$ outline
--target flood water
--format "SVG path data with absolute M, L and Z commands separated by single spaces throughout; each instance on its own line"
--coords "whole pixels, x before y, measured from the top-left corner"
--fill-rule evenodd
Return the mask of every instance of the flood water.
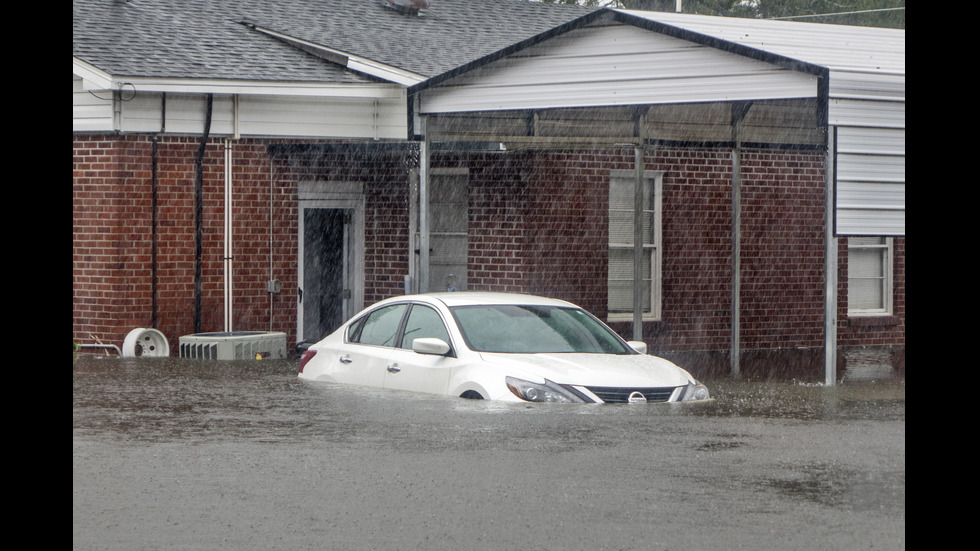
M 501 404 L 298 381 L 295 362 L 210 362 L 163 358 L 131 359 L 85 356 L 73 360 L 73 548 L 77 550 L 464 549 L 658 550 L 703 549 L 905 549 L 905 379 L 846 382 L 834 387 L 778 382 L 707 381 L 715 400 L 701 404 L 567 405 Z

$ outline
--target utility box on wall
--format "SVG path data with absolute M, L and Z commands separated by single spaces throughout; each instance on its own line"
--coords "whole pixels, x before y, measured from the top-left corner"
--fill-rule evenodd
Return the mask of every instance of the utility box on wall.
M 179 337 L 179 354 L 181 358 L 224 360 L 269 359 L 285 359 L 287 338 L 284 332 L 239 331 L 230 332 L 199 333 Z

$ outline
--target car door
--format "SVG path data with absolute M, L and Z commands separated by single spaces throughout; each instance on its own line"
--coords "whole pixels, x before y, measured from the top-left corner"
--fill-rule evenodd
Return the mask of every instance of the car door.
M 372 310 L 363 319 L 352 324 L 344 349 L 340 355 L 335 373 L 339 382 L 377 387 L 384 387 L 384 377 L 399 336 L 402 319 L 408 308 L 408 303 L 399 303 Z
M 453 344 L 444 320 L 437 310 L 429 306 L 416 303 L 411 306 L 403 328 L 398 348 L 391 350 L 390 361 L 385 367 L 384 382 L 385 388 L 440 394 L 447 394 L 450 372 L 457 362 L 452 350 Z M 412 341 L 417 338 L 439 338 L 451 346 L 451 352 L 446 355 L 420 354 L 412 350 Z

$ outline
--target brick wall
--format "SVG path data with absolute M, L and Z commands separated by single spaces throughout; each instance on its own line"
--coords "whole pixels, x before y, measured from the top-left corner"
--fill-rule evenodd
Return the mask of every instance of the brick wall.
M 589 151 L 537 153 L 533 155 L 534 169 L 528 184 L 530 197 L 528 215 L 529 265 L 533 267 L 528 292 L 556 297 L 576 303 L 600 316 L 605 316 L 607 291 L 608 207 L 609 170 L 626 167 L 619 158 L 596 154 Z
M 528 236 L 525 228 L 529 196 L 527 181 L 530 164 L 526 157 L 510 155 L 485 155 L 466 159 L 442 158 L 438 164 L 442 167 L 464 166 L 470 170 L 469 193 L 469 217 L 468 278 L 470 290 L 491 290 L 501 292 L 527 292 L 534 267 L 528 260 Z
M 663 317 L 661 322 L 647 324 L 644 334 L 649 336 L 651 348 L 660 351 L 673 350 L 725 350 L 728 346 L 730 334 L 732 232 L 731 153 L 725 150 L 702 149 L 698 150 L 658 150 L 652 153 L 651 168 L 665 171 L 663 196 Z M 746 205 L 743 179 L 743 206 Z M 745 247 L 743 234 L 743 256 Z
M 150 165 L 135 163 L 131 159 L 148 156 L 150 144 L 140 141 L 91 138 L 80 140 L 76 138 L 73 143 L 73 339 L 80 342 L 95 344 L 91 336 L 107 344 L 121 344 L 122 327 L 146 327 L 151 319 L 146 315 L 150 310 L 148 259 L 149 248 L 141 237 L 148 231 L 149 219 L 143 206 L 150 203 L 149 189 L 130 190 L 127 182 L 146 177 Z
M 470 220 L 469 272 L 470 289 L 534 293 L 562 298 L 579 304 L 602 317 L 606 316 L 607 222 L 609 171 L 633 169 L 633 149 L 618 150 L 434 156 L 432 167 L 467 167 L 470 171 L 469 210 Z M 819 152 L 747 150 L 742 157 L 742 236 L 741 343 L 744 350 L 823 350 L 824 192 L 824 155 Z M 644 324 L 644 337 L 654 351 L 727 352 L 730 346 L 731 266 L 731 151 L 725 148 L 712 149 L 660 148 L 646 153 L 646 170 L 664 170 L 663 227 L 663 320 Z M 904 331 L 858 328 L 848 323 L 843 301 L 842 346 L 867 342 L 904 344 Z M 904 319 L 904 240 L 896 245 L 896 314 Z M 400 293 L 401 277 L 375 287 L 378 299 Z M 842 293 L 846 298 L 846 254 L 842 254 Z M 631 334 L 630 324 L 611 324 L 625 335 Z M 387 183 L 384 195 L 395 194 L 395 185 Z M 400 212 L 396 204 L 387 215 Z
M 633 150 L 562 151 L 433 156 L 432 168 L 465 167 L 469 170 L 469 279 L 470 289 L 535 293 L 568 299 L 605 318 L 606 300 L 608 182 L 610 171 L 633 169 Z M 327 149 L 314 154 L 270 156 L 267 143 L 244 141 L 234 143 L 235 329 L 285 331 L 294 343 L 296 322 L 297 183 L 306 179 L 362 182 L 366 201 L 365 304 L 402 293 L 409 266 L 409 195 L 417 159 L 411 150 Z M 817 366 L 823 343 L 824 190 L 823 155 L 817 152 L 747 150 L 742 157 L 742 347 L 747 351 L 810 350 Z M 151 141 L 137 137 L 74 137 L 73 148 L 73 339 L 119 343 L 131 328 L 152 326 L 152 284 L 150 259 Z M 644 337 L 654 352 L 704 353 L 723 363 L 730 344 L 731 264 L 731 154 L 728 149 L 658 148 L 646 152 L 645 169 L 665 171 L 663 191 L 663 315 L 660 321 L 644 323 Z M 198 145 L 194 139 L 169 138 L 160 142 L 158 188 L 157 326 L 172 341 L 193 331 L 194 161 Z M 222 143 L 212 142 L 205 159 L 203 331 L 222 331 L 223 301 L 222 229 L 224 174 Z M 846 240 L 841 240 L 840 345 L 904 345 L 904 238 L 895 243 L 895 315 L 889 322 L 869 325 L 846 317 Z M 282 281 L 284 293 L 270 296 L 265 288 L 269 277 Z M 612 324 L 625 335 L 632 333 L 629 324 Z
M 633 149 L 614 151 L 546 152 L 468 160 L 490 171 L 497 181 L 506 180 L 506 188 L 492 188 L 478 177 L 471 180 L 471 260 L 471 271 L 482 274 L 524 272 L 524 281 L 481 278 L 492 283 L 481 287 L 494 290 L 512 289 L 558 297 L 578 303 L 602 317 L 606 315 L 608 181 L 611 170 L 632 170 Z M 816 153 L 749 151 L 743 157 L 742 300 L 742 341 L 745 348 L 792 348 L 822 346 L 823 199 L 823 155 Z M 663 321 L 645 323 L 645 336 L 652 347 L 664 350 L 726 350 L 730 340 L 731 266 L 731 155 L 728 149 L 656 149 L 646 154 L 646 170 L 665 170 L 663 208 Z M 486 262 L 493 249 L 507 250 L 509 243 L 523 243 L 523 253 L 509 252 Z M 628 335 L 629 324 L 613 324 Z M 510 208 L 500 208 L 504 196 L 509 197 Z M 501 238 L 504 223 L 511 232 Z M 509 221 L 513 218 L 521 227 L 520 231 Z
M 194 138 L 165 138 L 157 146 L 157 220 L 155 232 L 152 224 L 153 170 L 153 145 L 148 137 L 114 136 L 73 136 L 73 340 L 88 344 L 99 342 L 119 345 L 130 329 L 154 327 L 165 333 L 174 352 L 179 336 L 195 332 L 195 160 L 199 145 Z M 273 182 L 265 144 L 243 141 L 234 143 L 233 250 L 234 289 L 232 330 L 280 330 L 292 336 L 295 332 L 295 294 L 268 295 L 265 284 L 271 277 L 282 280 L 284 289 L 295 289 L 296 227 L 296 189 Z M 201 331 L 224 331 L 224 171 L 224 144 L 213 140 L 207 146 L 204 160 Z M 155 276 L 151 253 L 154 236 L 157 244 Z M 270 275 L 270 251 L 275 269 Z M 154 288 L 157 300 L 154 313 Z

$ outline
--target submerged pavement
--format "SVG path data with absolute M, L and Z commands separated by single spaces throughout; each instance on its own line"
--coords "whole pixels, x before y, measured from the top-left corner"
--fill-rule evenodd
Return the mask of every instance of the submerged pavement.
M 783 382 L 706 381 L 715 398 L 711 403 L 612 405 L 510 404 L 429 396 L 299 381 L 294 362 L 209 362 L 168 358 L 128 359 L 85 357 L 73 361 L 73 548 L 77 550 L 188 549 L 638 549 L 903 549 L 905 545 L 905 379 L 850 381 L 832 388 Z

